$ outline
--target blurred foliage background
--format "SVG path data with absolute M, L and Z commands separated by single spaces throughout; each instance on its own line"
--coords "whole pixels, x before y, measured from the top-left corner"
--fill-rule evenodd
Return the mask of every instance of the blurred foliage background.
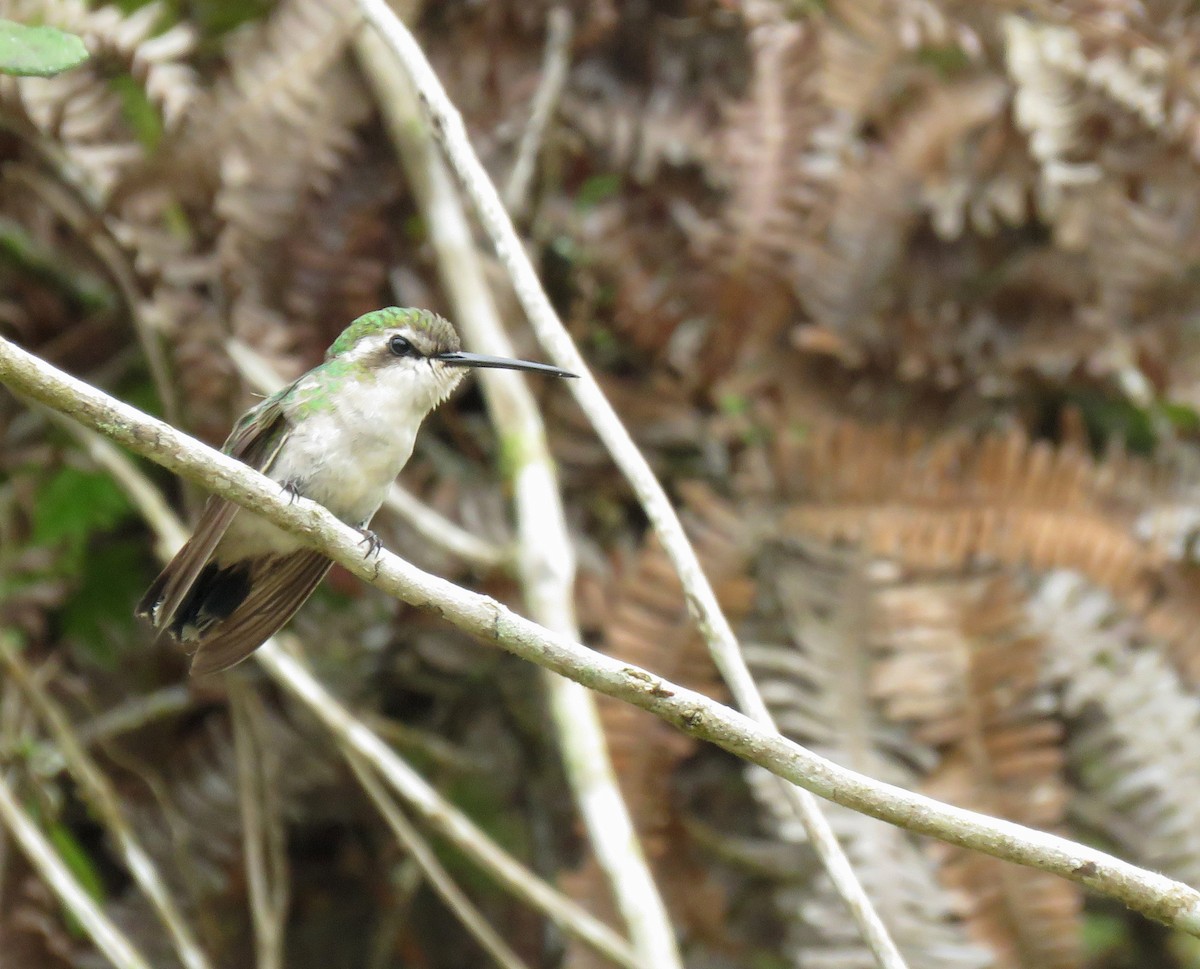
M 566 72 L 519 221 L 557 305 L 613 401 L 678 502 L 783 729 L 838 762 L 953 802 L 1073 837 L 1200 885 L 1200 593 L 1196 565 L 1200 336 L 1200 8 L 1182 0 L 571 0 Z M 216 444 L 254 397 L 230 355 L 230 340 L 252 348 L 287 379 L 310 367 L 350 318 L 389 302 L 446 310 L 434 255 L 354 47 L 356 12 L 348 0 L 1 1 L 0 17 L 59 26 L 84 37 L 92 59 L 55 78 L 0 78 L 0 332 L 50 361 Z M 131 607 L 157 570 L 154 537 L 125 491 L 68 430 L 0 394 L 0 623 L 99 763 L 216 966 L 255 965 L 242 830 L 244 785 L 263 790 L 285 852 L 287 966 L 473 967 L 485 958 L 422 881 L 323 734 L 249 663 L 234 675 L 254 688 L 260 774 L 239 771 L 227 681 L 186 682 L 183 659 L 132 622 Z M 580 836 L 534 671 L 336 573 L 293 623 L 321 677 L 496 838 L 595 912 L 616 922 L 603 878 Z M 872 962 L 806 845 L 757 773 L 630 708 L 603 704 L 612 753 L 690 967 L 868 967 Z M 950 849 L 832 807 L 829 814 L 912 967 L 1198 967 L 1200 947 L 1050 876 Z M 539 385 L 580 561 L 576 604 L 590 644 L 722 696 L 669 568 L 628 490 L 563 388 Z M 507 184 L 545 69 L 550 0 L 435 0 L 405 9 L 498 185 Z M 6 779 L 104 909 L 163 968 L 179 960 L 22 687 L 0 672 L 0 747 Z M 498 545 L 510 542 L 500 455 L 473 387 L 428 421 L 403 481 L 430 506 Z M 12 844 L 0 836 L 0 963 L 13 969 L 103 964 Z M 601 964 L 445 849 L 441 859 L 530 966 L 578 969 Z M 391 549 L 453 580 L 516 602 L 511 574 L 462 561 L 386 515 L 377 526 Z M 494 284 L 522 353 L 536 354 L 499 270 Z M 144 471 L 186 516 L 201 499 L 149 466 Z

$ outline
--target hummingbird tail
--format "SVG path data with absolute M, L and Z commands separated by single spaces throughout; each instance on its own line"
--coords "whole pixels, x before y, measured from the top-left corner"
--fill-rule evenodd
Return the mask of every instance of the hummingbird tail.
M 329 559 L 314 551 L 305 549 L 283 555 L 264 556 L 239 566 L 246 569 L 244 581 L 232 576 L 212 587 L 211 597 L 205 601 L 206 616 L 224 609 L 230 610 L 219 620 L 197 629 L 198 635 L 181 639 L 183 646 L 194 653 L 190 674 L 197 676 L 225 670 L 242 661 L 283 626 L 309 597 L 332 565 Z M 233 598 L 243 587 L 246 593 L 230 608 Z

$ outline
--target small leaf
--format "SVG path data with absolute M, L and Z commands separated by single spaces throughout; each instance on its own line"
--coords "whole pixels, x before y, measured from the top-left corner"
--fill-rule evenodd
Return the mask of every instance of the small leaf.
M 92 533 L 111 529 L 132 511 L 127 498 L 107 475 L 66 466 L 56 471 L 40 488 L 34 513 L 32 545 L 54 545 L 65 542 L 71 547 L 82 546 Z
M 49 77 L 77 66 L 87 60 L 89 55 L 82 39 L 76 35 L 47 26 L 29 26 L 0 18 L 0 73 L 21 76 Z

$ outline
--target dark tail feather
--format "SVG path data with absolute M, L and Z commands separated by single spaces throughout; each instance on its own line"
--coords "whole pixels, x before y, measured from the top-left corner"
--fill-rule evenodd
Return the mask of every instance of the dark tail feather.
M 174 625 L 173 621 L 182 604 L 190 598 L 198 577 L 210 564 L 211 555 L 237 513 L 239 506 L 217 499 L 209 499 L 193 534 L 151 585 L 136 608 L 135 613 L 150 620 L 153 626 L 163 631 Z
M 191 671 L 193 676 L 221 671 L 239 663 L 282 627 L 309 597 L 332 565 L 329 559 L 313 550 L 302 550 L 281 556 L 274 556 L 257 560 L 246 578 L 246 593 L 228 613 L 195 641 L 195 651 Z M 233 600 L 231 596 L 217 604 L 227 605 Z M 194 643 L 184 643 L 190 649 Z

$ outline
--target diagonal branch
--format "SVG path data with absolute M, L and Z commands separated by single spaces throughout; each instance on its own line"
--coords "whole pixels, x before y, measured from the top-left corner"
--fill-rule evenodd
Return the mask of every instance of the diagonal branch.
M 1070 840 L 939 802 L 840 767 L 709 698 L 574 643 L 516 615 L 492 598 L 467 591 L 418 569 L 386 551 L 368 561 L 363 556 L 360 533 L 309 499 L 284 499 L 276 483 L 244 465 L 84 383 L 0 338 L 0 382 L 64 413 L 176 473 L 296 535 L 373 586 L 412 605 L 436 612 L 463 630 L 598 691 L 643 708 L 691 736 L 712 743 L 822 797 L 921 834 L 1066 877 L 1168 925 L 1200 937 L 1200 891 Z
M 78 921 L 90 939 L 117 969 L 151 969 L 150 965 L 129 939 L 108 917 L 62 860 L 55 849 L 22 807 L 5 774 L 0 771 L 0 825 L 8 829 L 32 867 L 46 882 L 63 905 Z
M 588 691 L 570 680 L 548 674 L 543 681 L 567 777 L 597 860 L 607 876 L 619 910 L 643 962 L 658 969 L 681 969 L 673 926 L 648 865 L 614 771 L 596 703 Z M 359 52 L 377 91 L 392 139 L 428 228 L 443 284 L 468 345 L 491 355 L 514 357 L 514 350 L 504 330 L 460 196 L 421 115 L 420 104 L 408 78 L 378 36 L 366 31 L 359 40 Z M 478 374 L 489 413 L 499 438 L 512 492 L 519 539 L 516 562 L 527 612 L 535 621 L 573 640 L 581 638 L 574 611 L 575 561 L 554 466 L 538 406 L 523 376 L 511 371 L 485 370 Z
M 706 641 L 714 661 L 740 708 L 765 729 L 777 733 L 777 728 L 742 655 L 739 644 L 664 489 L 596 381 L 559 318 L 489 176 L 473 150 L 461 118 L 414 37 L 383 0 L 357 0 L 365 17 L 392 49 L 424 102 L 432 127 L 511 280 L 515 292 L 539 340 L 556 363 L 581 375 L 569 388 L 632 487 L 680 579 L 690 613 Z M 804 790 L 784 785 L 781 790 L 784 803 L 790 804 L 877 962 L 886 969 L 904 969 L 905 963 L 853 871 L 833 831 L 813 797 Z

